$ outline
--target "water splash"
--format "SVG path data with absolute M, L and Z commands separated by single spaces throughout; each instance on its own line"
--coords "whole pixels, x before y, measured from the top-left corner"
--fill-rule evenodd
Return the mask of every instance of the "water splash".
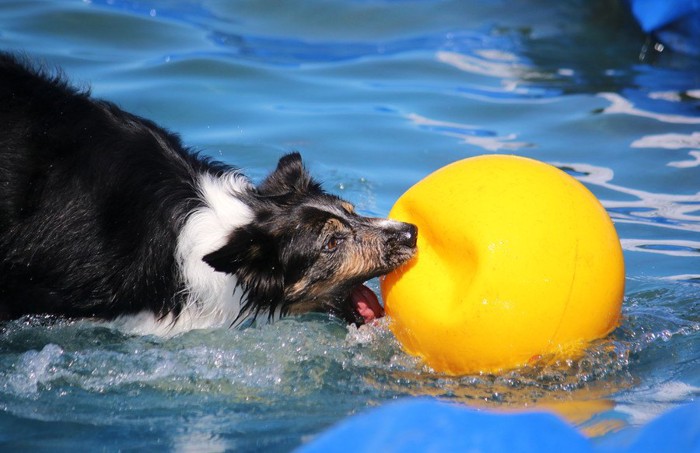
M 3 381 L 3 391 L 7 393 L 11 393 L 19 396 L 34 397 L 38 394 L 41 385 L 55 379 L 61 375 L 60 367 L 58 362 L 64 352 L 60 347 L 54 344 L 48 344 L 39 351 L 31 350 L 19 355 L 16 362 L 13 364 L 11 372 L 5 375 Z

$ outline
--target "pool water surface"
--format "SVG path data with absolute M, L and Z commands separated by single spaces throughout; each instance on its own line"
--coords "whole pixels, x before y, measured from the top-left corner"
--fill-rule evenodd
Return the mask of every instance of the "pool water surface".
M 503 153 L 526 156 L 552 163 L 578 178 L 601 200 L 615 223 L 625 254 L 627 276 L 622 325 L 606 339 L 595 342 L 581 359 L 538 364 L 499 375 L 443 376 L 403 352 L 384 323 L 357 329 L 316 314 L 240 330 L 202 330 L 167 338 L 128 335 L 104 324 L 34 317 L 0 324 L 0 449 L 125 449 L 291 451 L 348 416 L 402 397 L 425 395 L 478 408 L 508 411 L 544 407 L 562 416 L 596 442 L 626 436 L 664 412 L 700 396 L 700 59 L 671 51 L 641 54 L 647 40 L 621 1 L 608 0 L 448 1 L 371 0 L 274 2 L 270 1 L 0 1 L 0 49 L 21 52 L 52 68 L 60 66 L 74 83 L 179 133 L 187 145 L 241 168 L 257 182 L 273 169 L 280 155 L 297 149 L 326 189 L 352 201 L 364 215 L 386 216 L 396 199 L 418 180 L 448 163 L 478 154 Z

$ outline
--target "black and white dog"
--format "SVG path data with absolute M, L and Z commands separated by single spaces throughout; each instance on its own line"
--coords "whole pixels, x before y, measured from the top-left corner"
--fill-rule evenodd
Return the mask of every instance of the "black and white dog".
M 132 322 L 135 331 L 161 333 L 200 328 L 236 325 L 255 316 L 269 318 L 314 311 L 328 312 L 349 322 L 360 323 L 381 315 L 381 308 L 363 281 L 390 271 L 406 262 L 415 252 L 417 229 L 411 224 L 359 216 L 351 204 L 323 191 L 304 168 L 298 153 L 282 156 L 275 171 L 256 187 L 235 168 L 202 157 L 184 147 L 177 136 L 148 121 L 69 86 L 63 78 L 53 76 L 10 55 L 0 53 L 0 319 L 12 319 L 27 314 L 50 314 L 69 317 L 89 317 Z

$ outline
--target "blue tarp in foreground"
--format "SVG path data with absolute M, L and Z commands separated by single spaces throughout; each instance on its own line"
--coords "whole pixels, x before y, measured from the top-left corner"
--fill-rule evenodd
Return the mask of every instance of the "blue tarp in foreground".
M 689 404 L 668 412 L 645 426 L 624 436 L 613 436 L 610 440 L 595 445 L 567 423 L 551 413 L 537 412 L 510 414 L 477 411 L 464 407 L 425 398 L 403 400 L 377 408 L 344 420 L 300 449 L 301 453 L 328 452 L 422 452 L 426 451 L 445 452 L 449 451 L 506 453 L 519 452 L 562 452 L 572 453 L 587 452 L 599 453 L 616 452 L 700 452 L 700 402 Z

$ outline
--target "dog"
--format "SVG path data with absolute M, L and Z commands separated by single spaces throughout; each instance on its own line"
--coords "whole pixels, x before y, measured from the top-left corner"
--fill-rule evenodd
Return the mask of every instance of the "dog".
M 0 53 L 0 319 L 9 320 L 32 314 L 123 321 L 142 333 L 183 331 L 196 328 L 231 327 L 256 319 L 274 320 L 287 315 L 322 312 L 358 325 L 382 315 L 381 305 L 363 282 L 391 271 L 411 260 L 416 250 L 417 228 L 412 224 L 358 215 L 352 204 L 324 191 L 319 183 L 309 175 L 298 152 L 282 156 L 275 170 L 256 186 L 239 169 L 211 159 L 183 146 L 179 137 L 148 120 L 126 112 L 110 102 L 93 98 L 88 91 L 73 88 L 64 76 L 33 65 L 24 58 Z

